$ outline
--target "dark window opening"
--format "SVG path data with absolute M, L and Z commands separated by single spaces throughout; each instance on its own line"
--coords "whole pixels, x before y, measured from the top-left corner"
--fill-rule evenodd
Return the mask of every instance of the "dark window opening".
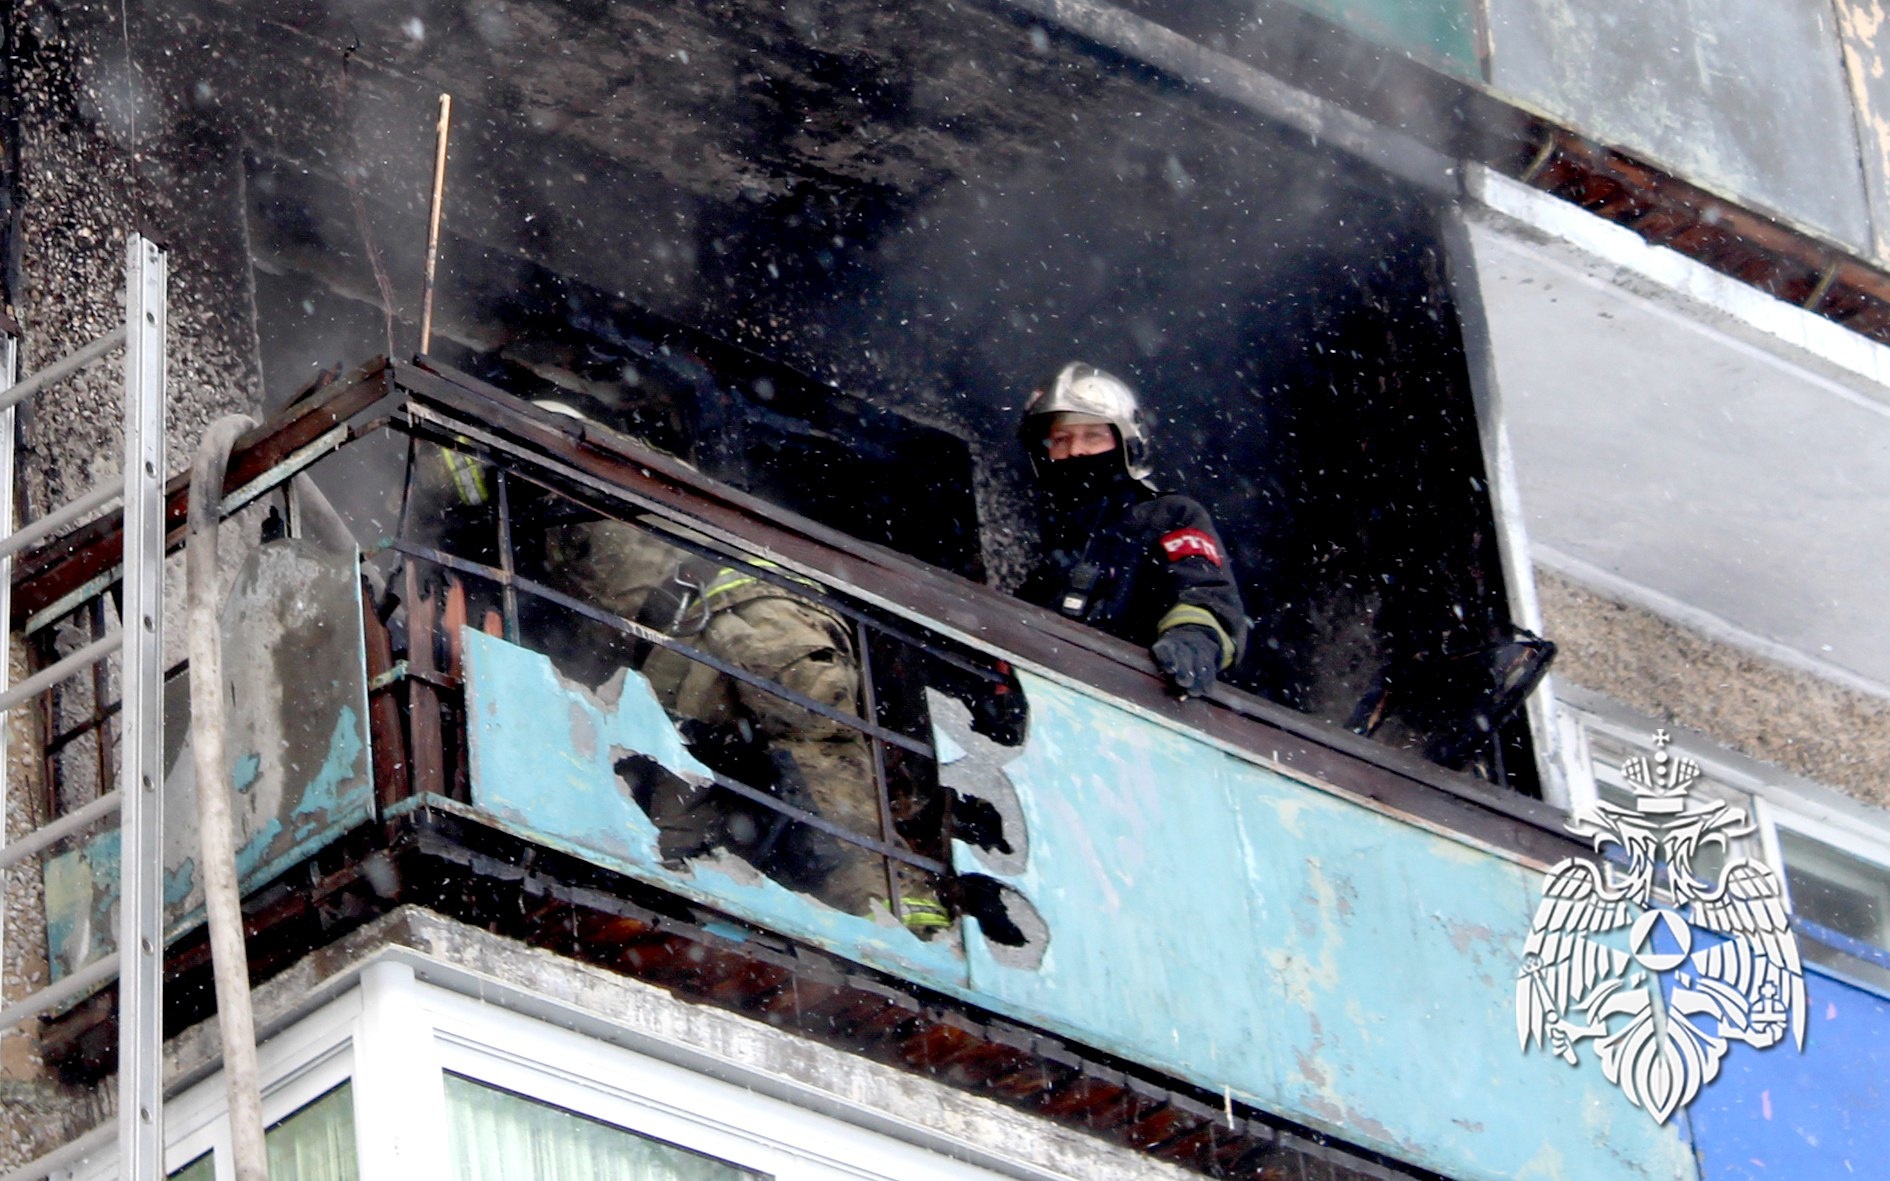
M 977 182 L 898 190 L 831 176 L 716 200 L 663 187 L 660 177 L 622 181 L 622 207 L 597 207 L 598 190 L 497 181 L 474 195 L 477 212 L 447 224 L 434 354 L 529 400 L 555 401 L 694 462 L 706 473 L 855 536 L 1006 587 L 1019 582 L 1034 543 L 1029 481 L 1013 433 L 1026 391 L 1069 358 L 1117 371 L 1141 392 L 1156 421 L 1156 482 L 1206 502 L 1228 542 L 1256 630 L 1233 685 L 1531 795 L 1539 792 L 1515 663 L 1518 639 L 1510 621 L 1473 401 L 1431 199 L 1279 132 L 1213 121 L 1150 81 L 1148 122 L 1047 143 Z M 424 234 L 415 213 L 353 200 L 341 182 L 293 165 L 251 162 L 251 216 L 265 369 L 273 398 L 301 384 L 310 368 L 413 339 L 412 306 L 397 307 L 390 330 L 364 243 L 373 240 L 406 268 Z M 642 217 L 658 251 L 612 281 Z M 586 157 L 593 178 L 631 165 Z

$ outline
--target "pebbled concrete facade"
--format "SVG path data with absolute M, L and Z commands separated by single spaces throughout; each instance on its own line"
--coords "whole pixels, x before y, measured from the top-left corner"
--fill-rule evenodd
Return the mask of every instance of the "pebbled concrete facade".
M 38 1054 L 30 1021 L 17 1031 L 0 1031 L 0 1169 L 6 1169 L 42 1154 L 100 1121 L 110 1110 L 109 1087 L 91 1091 L 68 1087 L 49 1076 Z M 6 937 L 0 944 L 0 1004 L 11 1003 L 47 985 L 39 875 L 29 870 L 15 870 L 0 880 L 0 928 Z M 39 820 L 39 809 L 31 804 L 43 796 L 43 780 L 31 715 L 20 712 L 6 719 L 7 811 L 4 837 L 9 841 L 22 835 Z M 26 674 L 23 651 L 17 642 L 9 646 L 14 682 Z
M 1609 696 L 1640 712 L 1704 733 L 1736 751 L 1841 790 L 1865 802 L 1890 808 L 1890 702 L 1744 651 L 1584 586 L 1556 572 L 1538 566 L 1536 573 L 1547 632 L 1561 646 L 1555 669 L 1557 678 Z

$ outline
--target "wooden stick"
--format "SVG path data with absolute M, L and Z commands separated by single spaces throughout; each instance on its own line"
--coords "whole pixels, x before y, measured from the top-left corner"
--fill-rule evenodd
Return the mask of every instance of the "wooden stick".
M 451 95 L 443 92 L 440 96 L 440 110 L 436 133 L 436 156 L 430 213 L 422 311 L 420 351 L 426 354 L 430 349 L 435 289 L 435 277 L 451 117 Z

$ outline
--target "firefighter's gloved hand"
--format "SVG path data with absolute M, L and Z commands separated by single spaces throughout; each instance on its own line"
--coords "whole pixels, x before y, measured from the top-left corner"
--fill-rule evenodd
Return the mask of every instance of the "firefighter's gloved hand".
M 1174 690 L 1183 695 L 1203 695 L 1213 686 L 1220 666 L 1222 650 L 1220 637 L 1211 629 L 1199 624 L 1181 624 L 1164 631 L 1149 650 L 1155 664 Z

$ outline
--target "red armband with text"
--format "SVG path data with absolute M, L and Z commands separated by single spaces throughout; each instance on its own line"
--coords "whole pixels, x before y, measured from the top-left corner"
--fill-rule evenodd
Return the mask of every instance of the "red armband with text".
M 1204 557 L 1218 567 L 1224 564 L 1219 546 L 1213 537 L 1204 531 L 1196 528 L 1184 528 L 1166 534 L 1159 539 L 1159 544 L 1170 563 L 1194 556 Z

